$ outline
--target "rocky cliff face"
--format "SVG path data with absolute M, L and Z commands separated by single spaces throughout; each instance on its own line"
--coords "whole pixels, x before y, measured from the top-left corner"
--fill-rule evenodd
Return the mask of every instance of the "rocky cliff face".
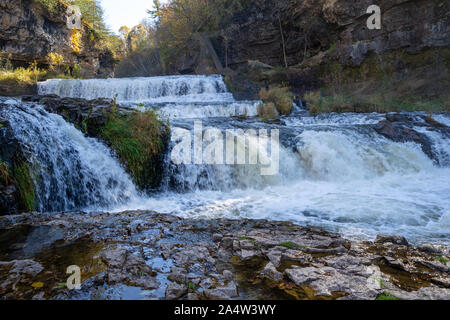
M 366 13 L 368 7 L 375 3 L 371 0 L 354 1 L 348 0 L 255 0 L 250 3 L 247 9 L 235 17 L 232 27 L 237 32 L 229 32 L 227 53 L 228 65 L 234 68 L 247 63 L 248 60 L 257 60 L 275 66 L 284 66 L 283 42 L 281 37 L 284 37 L 287 65 L 292 66 L 301 63 L 317 54 L 325 52 L 330 49 L 336 50 L 341 61 L 354 65 L 359 65 L 372 54 L 382 54 L 389 51 L 405 48 L 409 53 L 416 53 L 428 47 L 448 47 L 450 43 L 450 2 L 440 0 L 393 0 L 376 1 L 381 8 L 382 20 L 382 30 L 368 30 L 366 23 L 370 15 Z M 216 46 L 224 61 L 225 46 L 223 39 L 217 39 Z
M 381 83 L 383 78 L 393 79 L 398 82 L 389 84 L 391 88 L 398 87 L 399 95 L 409 95 L 413 92 L 428 98 L 433 98 L 444 95 L 450 83 L 448 75 L 450 71 L 450 5 L 449 1 L 433 0 L 393 0 L 376 1 L 381 9 L 381 30 L 368 30 L 367 21 L 370 15 L 366 13 L 369 6 L 375 3 L 370 0 L 355 1 L 347 0 L 252 0 L 247 3 L 246 8 L 233 19 L 219 35 L 212 36 L 211 40 L 223 66 L 239 71 L 247 80 L 255 65 L 263 63 L 275 67 L 289 67 L 281 71 L 277 68 L 250 77 L 250 82 L 265 86 L 271 83 L 288 85 L 300 94 L 305 91 L 343 83 L 365 81 L 365 87 L 373 88 L 373 84 L 367 84 L 367 80 L 371 79 Z M 246 82 L 241 79 L 237 81 L 239 86 Z
M 34 1 L 30 0 L 1 0 L 0 5 L 0 57 L 9 58 L 14 66 L 26 66 L 35 61 L 43 66 L 47 63 L 46 59 L 47 53 L 58 53 L 64 57 L 64 64 L 71 66 L 78 65 L 81 69 L 83 77 L 105 77 L 113 74 L 113 54 L 107 50 L 95 48 L 95 34 L 87 25 L 83 26 L 80 51 L 75 50 L 72 39 L 72 30 L 67 27 L 66 7 L 62 5 L 52 12 Z

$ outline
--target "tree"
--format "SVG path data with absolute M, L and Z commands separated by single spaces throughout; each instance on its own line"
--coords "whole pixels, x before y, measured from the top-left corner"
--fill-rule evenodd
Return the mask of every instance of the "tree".
M 95 0 L 74 0 L 71 4 L 78 6 L 83 16 L 83 20 L 87 23 L 100 35 L 110 34 L 108 30 L 104 23 L 104 13 L 102 8 L 100 4 Z

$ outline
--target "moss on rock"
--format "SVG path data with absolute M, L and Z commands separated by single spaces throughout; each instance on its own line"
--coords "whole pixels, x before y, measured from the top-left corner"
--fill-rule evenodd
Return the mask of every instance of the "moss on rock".
M 162 178 L 162 163 L 165 151 L 168 145 L 169 131 L 169 126 L 158 119 L 158 115 L 153 111 L 138 112 L 138 111 L 126 114 L 119 112 L 117 108 L 113 108 L 109 111 L 107 123 L 100 130 L 101 136 L 117 154 L 119 159 L 138 187 L 142 190 L 150 190 L 158 187 Z
M 23 160 L 16 160 L 14 163 L 13 174 L 17 200 L 19 207 L 19 211 L 31 212 L 36 209 L 35 195 L 35 191 L 34 184 L 31 173 L 28 163 Z

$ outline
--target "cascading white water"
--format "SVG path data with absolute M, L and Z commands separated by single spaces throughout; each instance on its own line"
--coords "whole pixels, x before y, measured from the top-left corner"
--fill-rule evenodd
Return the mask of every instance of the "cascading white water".
M 15 137 L 25 147 L 27 160 L 31 163 L 31 175 L 35 182 L 36 203 L 38 211 L 61 211 L 91 208 L 110 208 L 137 198 L 137 192 L 132 182 L 120 165 L 111 155 L 111 151 L 104 145 L 95 139 L 86 137 L 78 130 L 58 115 L 46 112 L 40 105 L 29 103 L 24 103 L 18 100 L 8 100 L 0 110 L 0 117 L 9 121 Z
M 233 96 L 227 92 L 225 84 L 220 76 L 166 76 L 164 77 L 140 78 L 112 79 L 90 79 L 86 80 L 56 79 L 48 80 L 44 82 L 38 83 L 38 88 L 39 94 L 54 94 L 64 97 L 91 99 L 101 98 L 116 98 L 118 102 L 152 103 L 165 102 L 203 102 L 201 101 L 213 102 L 234 101 Z
M 232 94 L 228 92 L 222 77 L 217 75 L 211 76 L 172 76 L 145 78 L 75 80 L 69 79 L 54 79 L 38 83 L 38 91 L 40 95 L 55 94 L 61 97 L 81 98 L 85 99 L 114 98 L 122 105 L 134 107 L 139 106 L 156 109 L 162 117 L 171 118 L 197 118 L 243 116 L 256 117 L 259 101 L 235 101 Z
M 350 130 L 332 131 L 322 130 L 307 130 L 299 134 L 295 151 L 284 148 L 281 158 L 279 175 L 266 180 L 256 168 L 219 166 L 202 166 L 194 165 L 182 166 L 178 173 L 171 176 L 177 185 L 189 189 L 187 193 L 167 192 L 138 203 L 127 204 L 127 208 L 151 208 L 157 211 L 172 212 L 184 217 L 211 218 L 215 217 L 250 218 L 289 220 L 304 224 L 321 225 L 330 230 L 342 232 L 348 236 L 366 239 L 375 237 L 377 233 L 403 234 L 413 241 L 439 241 L 448 242 L 450 238 L 450 167 L 435 167 L 432 161 L 424 154 L 419 146 L 413 143 L 396 143 L 369 132 L 361 133 Z
M 331 114 L 311 117 L 296 109 L 295 115 L 281 119 L 280 124 L 268 124 L 252 118 L 246 121 L 234 119 L 229 116 L 256 116 L 258 101 L 234 101 L 220 76 L 178 76 L 147 78 L 98 80 L 52 80 L 39 84 L 39 92 L 43 94 L 52 93 L 67 97 L 93 98 L 117 96 L 117 101 L 127 105 L 157 108 L 161 116 L 171 119 L 172 129 L 180 128 L 192 130 L 193 118 L 201 119 L 205 125 L 220 129 L 280 129 L 280 169 L 277 176 L 262 177 L 258 166 L 246 165 L 204 165 L 167 163 L 165 190 L 151 197 L 141 198 L 137 197 L 122 205 L 117 206 L 115 210 L 144 209 L 173 213 L 181 216 L 204 218 L 220 217 L 289 220 L 304 224 L 319 225 L 354 237 L 372 238 L 379 232 L 406 235 L 411 241 L 437 241 L 450 242 L 450 195 L 449 132 L 422 127 L 414 128 L 428 137 L 436 162 L 429 159 L 417 144 L 393 142 L 377 134 L 371 126 L 386 118 L 384 114 Z M 439 114 L 435 119 L 444 124 L 450 123 L 449 115 Z

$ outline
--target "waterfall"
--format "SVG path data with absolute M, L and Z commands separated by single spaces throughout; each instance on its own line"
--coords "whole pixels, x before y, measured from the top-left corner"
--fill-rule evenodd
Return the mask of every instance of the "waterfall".
M 118 102 L 154 103 L 163 102 L 199 102 L 203 101 L 214 102 L 233 101 L 232 95 L 227 92 L 225 84 L 220 76 L 166 76 L 164 77 L 140 78 L 112 79 L 90 79 L 86 80 L 56 79 L 48 80 L 44 82 L 38 83 L 38 88 L 39 94 L 54 94 L 64 97 L 91 99 L 101 98 L 116 98 Z
M 54 79 L 38 83 L 38 94 L 55 94 L 61 97 L 81 98 L 90 100 L 100 98 L 115 98 L 118 103 L 125 106 L 155 108 L 161 116 L 167 118 L 199 118 L 216 117 L 247 116 L 251 117 L 257 115 L 257 108 L 260 103 L 259 101 L 236 101 L 227 89 L 222 77 L 217 75 L 211 76 L 170 76 L 146 78 L 104 79 L 75 80 L 69 79 Z
M 34 180 L 37 206 L 37 210 L 41 212 L 47 211 L 51 212 L 83 209 L 110 208 L 137 198 L 137 192 L 131 180 L 107 147 L 95 139 L 86 137 L 78 130 L 58 115 L 47 113 L 40 104 L 26 103 L 16 100 L 9 100 L 0 110 L 0 117 L 9 121 L 15 137 L 23 146 L 27 158 L 31 165 L 31 175 Z
M 116 98 L 117 102 L 141 110 L 152 108 L 162 117 L 170 120 L 172 132 L 178 130 L 193 131 L 194 121 L 203 121 L 203 136 L 210 127 L 223 132 L 227 130 L 279 130 L 280 139 L 277 145 L 280 152 L 279 172 L 271 176 L 261 175 L 260 165 L 188 164 L 177 164 L 171 161 L 171 149 L 166 157 L 165 179 L 161 191 L 148 197 L 139 197 L 128 177 L 106 147 L 94 139 L 88 139 L 58 116 L 49 114 L 36 105 L 12 105 L 13 111 L 4 116 L 14 123 L 16 134 L 29 149 L 34 168 L 43 179 L 39 180 L 40 210 L 58 210 L 83 207 L 112 208 L 116 211 L 131 209 L 148 209 L 194 218 L 211 218 L 218 217 L 275 219 L 322 226 L 330 230 L 341 232 L 349 237 L 370 238 L 381 232 L 406 235 L 411 241 L 450 241 L 450 138 L 448 113 L 437 114 L 434 119 L 445 125 L 439 128 L 430 127 L 423 121 L 425 114 L 408 114 L 417 120 L 414 130 L 427 137 L 434 160 L 430 159 L 416 142 L 394 142 L 378 134 L 373 126 L 386 118 L 385 114 L 326 114 L 311 116 L 300 106 L 296 106 L 293 113 L 274 123 L 267 123 L 255 117 L 260 101 L 236 101 L 228 91 L 221 76 L 174 76 L 148 78 L 73 80 L 50 80 L 38 84 L 39 94 L 55 94 L 65 97 L 93 99 L 98 98 Z M 258 142 L 249 139 L 246 143 L 236 142 L 236 150 L 249 150 Z M 178 143 L 174 139 L 172 149 Z

